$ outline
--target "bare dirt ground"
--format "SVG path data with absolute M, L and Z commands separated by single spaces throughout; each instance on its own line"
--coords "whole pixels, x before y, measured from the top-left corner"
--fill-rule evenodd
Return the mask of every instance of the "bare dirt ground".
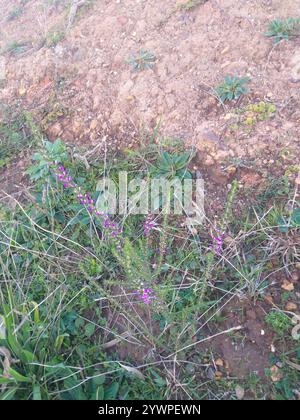
M 296 16 L 300 9 L 300 1 L 260 0 L 253 1 L 211 0 L 191 11 L 178 10 L 176 1 L 98 0 L 80 8 L 70 30 L 66 29 L 69 19 L 68 1 L 28 1 L 17 18 L 8 19 L 10 13 L 21 2 L 1 0 L 0 4 L 1 16 L 1 50 L 16 42 L 25 45 L 22 54 L 4 53 L 6 64 L 6 85 L 1 91 L 2 102 L 9 103 L 13 100 L 24 106 L 37 111 L 51 112 L 51 99 L 57 98 L 63 110 L 58 119 L 48 115 L 47 128 L 50 137 L 60 136 L 68 142 L 92 145 L 102 139 L 104 133 L 113 134 L 112 140 L 122 141 L 128 146 L 142 127 L 152 129 L 160 122 L 161 132 L 168 136 L 176 136 L 203 149 L 203 140 L 213 141 L 206 131 L 214 131 L 217 142 L 214 158 L 221 160 L 228 156 L 259 158 L 269 159 L 274 153 L 297 142 L 297 125 L 299 121 L 300 41 L 285 42 L 274 47 L 271 40 L 264 37 L 269 21 L 276 17 Z M 271 122 L 261 124 L 243 138 L 226 134 L 230 110 L 225 111 L 207 91 L 218 84 L 228 74 L 251 77 L 251 94 L 243 101 L 268 100 L 278 105 L 278 116 Z M 157 58 L 155 67 L 146 71 L 134 72 L 125 60 L 141 48 L 153 52 Z M 67 33 L 62 41 L 51 47 L 51 33 Z M 208 164 L 212 161 L 204 155 Z

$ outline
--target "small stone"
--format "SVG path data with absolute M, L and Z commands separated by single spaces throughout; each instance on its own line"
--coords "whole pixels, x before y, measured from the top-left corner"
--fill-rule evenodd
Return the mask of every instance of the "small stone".
M 227 46 L 221 51 L 221 55 L 222 55 L 226 54 L 229 50 L 230 49 L 229 46 Z
M 288 280 L 284 280 L 283 285 L 282 283 L 281 288 L 287 291 L 292 291 L 294 290 L 294 286 L 293 283 L 289 282 Z
M 98 125 L 98 121 L 95 119 L 93 119 L 90 124 L 90 129 L 92 130 L 96 129 L 97 125 Z
M 224 363 L 222 359 L 220 358 L 219 358 L 215 361 L 215 365 L 221 367 L 225 366 L 224 365 Z
M 296 304 L 292 302 L 288 302 L 285 307 L 286 310 L 289 311 L 293 311 L 297 310 L 297 306 Z
M 223 69 L 231 64 L 230 61 L 227 61 L 221 64 L 221 68 Z
M 24 96 L 26 93 L 26 89 L 23 87 L 22 86 L 19 90 L 19 94 L 20 96 Z
M 283 377 L 283 375 L 279 368 L 275 365 L 270 368 L 271 376 L 271 380 L 274 382 L 279 382 Z
M 215 379 L 218 380 L 222 379 L 223 374 L 221 373 L 223 372 L 217 371 L 215 374 Z
M 231 166 L 227 168 L 226 171 L 228 174 L 233 175 L 237 172 L 237 168 L 233 166 Z

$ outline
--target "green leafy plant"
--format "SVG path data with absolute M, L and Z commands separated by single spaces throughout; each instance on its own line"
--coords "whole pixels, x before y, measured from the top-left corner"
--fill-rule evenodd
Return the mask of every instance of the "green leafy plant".
M 300 208 L 296 208 L 296 210 L 295 208 L 292 214 L 291 219 L 291 220 L 294 225 L 294 226 L 299 227 L 300 227 Z
M 47 34 L 46 41 L 46 45 L 49 47 L 54 47 L 65 38 L 65 33 L 61 31 L 52 31 Z
M 243 113 L 242 118 L 242 123 L 243 123 L 249 126 L 255 125 L 258 122 L 267 120 L 273 117 L 276 111 L 276 106 L 272 104 L 267 103 L 263 101 L 260 102 L 247 105 L 241 112 Z
M 235 100 L 239 99 L 242 95 L 247 93 L 248 91 L 246 84 L 251 80 L 247 77 L 239 78 L 241 77 L 236 77 L 226 76 L 223 83 L 220 84 L 215 90 L 215 92 L 222 102 Z
M 292 37 L 295 37 L 300 35 L 300 18 L 287 18 L 289 19 L 283 20 L 275 19 L 270 23 L 268 32 L 265 34 L 267 37 L 271 37 L 274 38 L 274 43 L 276 44 L 280 42 L 282 40 L 288 40 Z
M 106 398 L 108 399 L 114 389 L 113 399 L 118 397 L 119 385 L 116 389 L 115 383 L 121 383 L 123 376 L 116 376 L 112 382 L 108 381 L 107 386 L 103 387 L 106 381 L 105 372 L 100 372 L 94 369 L 90 372 L 95 376 L 88 383 L 82 384 L 80 376 L 73 368 L 68 367 L 69 362 L 64 358 L 65 353 L 70 349 L 71 341 L 80 336 L 80 342 L 91 340 L 95 330 L 95 325 L 91 323 L 85 323 L 83 319 L 78 317 L 78 312 L 67 312 L 61 315 L 59 321 L 49 328 L 48 315 L 44 310 L 43 316 L 36 302 L 29 302 L 18 307 L 12 307 L 14 299 L 10 291 L 9 293 L 10 305 L 4 304 L 0 308 L 0 361 L 3 368 L 0 372 L 0 400 L 49 400 L 53 399 L 70 400 L 96 400 Z M 80 353 L 78 346 L 76 351 Z
M 291 322 L 288 316 L 285 314 L 281 312 L 277 311 L 271 311 L 270 313 L 266 315 L 265 319 L 267 324 L 271 326 L 271 327 L 279 336 L 283 336 L 289 329 L 291 326 Z
M 9 44 L 5 47 L 3 52 L 13 56 L 22 54 L 26 52 L 30 47 L 29 43 L 25 42 L 21 42 L 15 41 Z
M 300 208 L 297 208 L 293 210 L 292 214 L 288 217 L 280 214 L 277 219 L 277 223 L 279 227 L 280 232 L 285 233 L 287 233 L 290 229 L 295 228 L 299 228 L 300 226 Z M 290 220 L 290 225 L 289 223 Z
M 32 180 L 37 180 L 44 177 L 45 175 L 49 174 L 49 162 L 54 162 L 61 163 L 67 159 L 68 155 L 66 149 L 66 147 L 59 138 L 53 143 L 46 141 L 44 142 L 45 150 L 35 153 L 32 159 L 37 164 L 32 165 L 26 172 Z
M 160 158 L 156 164 L 151 168 L 151 174 L 156 177 L 162 176 L 168 179 L 172 179 L 176 177 L 183 178 L 191 178 L 192 176 L 191 172 L 187 170 L 187 166 L 191 158 L 191 153 L 187 152 L 179 154 L 171 154 L 168 152 L 162 152 Z
M 156 56 L 152 53 L 143 49 L 141 49 L 139 53 L 134 55 L 132 55 L 125 61 L 132 66 L 133 70 L 138 71 L 150 69 L 154 64 L 156 60 Z

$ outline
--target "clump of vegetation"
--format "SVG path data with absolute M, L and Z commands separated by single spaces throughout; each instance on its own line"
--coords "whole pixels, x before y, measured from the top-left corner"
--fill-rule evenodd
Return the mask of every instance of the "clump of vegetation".
M 6 53 L 7 53 L 13 56 L 14 55 L 18 55 L 22 54 L 27 51 L 30 47 L 29 43 L 25 42 L 21 42 L 15 41 L 9 44 L 5 47 L 3 52 Z
M 20 152 L 24 151 L 32 146 L 35 142 L 35 124 L 32 117 L 30 113 L 26 112 L 17 115 L 13 115 L 9 114 L 3 122 L 0 122 L 0 169 L 9 163 L 10 159 L 17 157 Z
M 125 61 L 132 66 L 133 70 L 138 71 L 146 70 L 152 68 L 156 60 L 156 56 L 152 53 L 143 49 L 142 48 L 138 54 L 132 55 Z
M 266 315 L 265 319 L 267 324 L 271 326 L 271 327 L 279 336 L 283 336 L 290 328 L 291 326 L 291 322 L 288 316 L 282 312 L 276 311 L 271 311 L 270 313 Z
M 187 170 L 187 166 L 191 158 L 191 153 L 172 154 L 166 151 L 161 153 L 161 155 L 157 162 L 153 166 L 151 169 L 151 173 L 155 176 L 160 176 L 164 177 L 168 179 L 172 179 L 176 177 L 181 178 L 191 178 L 192 176 L 191 172 Z
M 291 229 L 300 227 L 300 208 L 295 208 L 292 213 L 288 215 L 284 215 L 280 214 L 278 217 L 277 222 L 279 224 L 279 228 L 281 232 L 286 233 Z
M 287 18 L 286 20 L 282 20 L 276 19 L 270 23 L 268 32 L 266 34 L 267 37 L 273 37 L 275 45 L 282 40 L 288 40 L 292 37 L 296 37 L 300 35 L 300 18 Z
M 241 117 L 241 122 L 249 126 L 252 126 L 259 122 L 268 120 L 272 118 L 276 112 L 276 105 L 262 101 L 258 103 L 249 104 L 245 107 L 241 109 L 237 110 L 237 112 Z
M 46 131 L 48 127 L 60 118 L 66 115 L 67 115 L 68 111 L 61 103 L 55 100 L 57 98 L 54 98 L 54 100 L 49 102 L 43 111 L 41 122 L 41 126 L 44 132 L 45 131 Z
M 48 33 L 46 37 L 46 45 L 51 48 L 52 47 L 54 47 L 65 38 L 65 33 L 62 31 L 52 31 Z
M 247 77 L 236 77 L 226 76 L 223 82 L 214 90 L 215 94 L 219 97 L 222 102 L 230 101 L 239 99 L 244 94 L 248 93 L 248 89 L 246 86 L 250 79 Z

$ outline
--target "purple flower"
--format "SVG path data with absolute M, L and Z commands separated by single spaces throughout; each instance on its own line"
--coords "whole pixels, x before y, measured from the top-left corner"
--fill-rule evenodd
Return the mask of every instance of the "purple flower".
M 106 231 L 106 235 L 110 237 L 116 243 L 117 249 L 122 249 L 122 239 L 121 235 L 122 231 L 122 228 L 117 226 L 117 224 L 112 222 L 108 213 L 103 213 L 97 210 L 95 206 L 95 200 L 87 193 L 83 194 L 78 186 L 68 172 L 62 165 L 58 166 L 57 164 L 51 164 L 51 167 L 58 180 L 62 184 L 64 188 L 69 188 L 73 189 L 76 194 L 78 200 L 80 204 L 86 207 L 87 211 L 91 214 L 95 215 L 102 225 L 102 226 Z
M 144 304 L 148 305 L 152 302 L 150 301 L 156 298 L 155 297 L 153 293 L 153 290 L 149 288 L 144 288 L 134 291 L 134 295 L 135 293 L 140 301 L 141 300 Z
M 154 219 L 154 216 L 150 215 L 149 214 L 146 218 L 143 227 L 144 225 L 144 234 L 145 236 L 149 236 L 152 230 L 154 230 L 156 228 L 157 224 Z
M 212 250 L 216 255 L 220 255 L 223 247 L 223 240 L 225 233 L 219 233 L 219 235 L 217 236 L 212 236 L 212 242 L 213 240 L 212 246 Z

